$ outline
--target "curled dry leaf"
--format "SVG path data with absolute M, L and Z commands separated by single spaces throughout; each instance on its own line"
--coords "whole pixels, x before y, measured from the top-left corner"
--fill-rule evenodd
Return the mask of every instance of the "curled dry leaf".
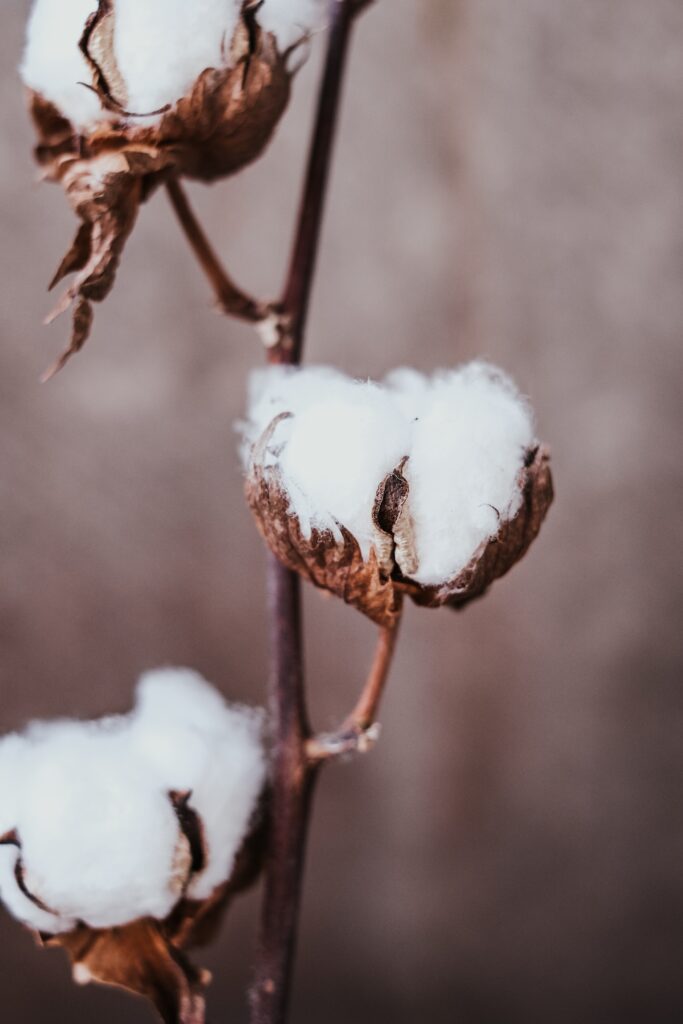
M 114 0 L 102 0 L 87 24 L 80 44 L 92 71 L 92 85 L 108 115 L 87 135 L 79 134 L 55 106 L 33 91 L 30 95 L 30 109 L 38 137 L 35 155 L 46 179 L 61 183 L 72 207 L 82 223 L 72 245 L 56 272 L 52 287 L 72 272 L 77 275 L 48 320 L 53 319 L 73 304 L 73 328 L 69 346 L 47 376 L 55 372 L 87 341 L 92 325 L 92 302 L 102 301 L 111 290 L 123 248 L 134 225 L 140 204 L 169 176 L 182 175 L 205 181 L 232 174 L 261 155 L 288 103 L 292 74 L 287 67 L 289 53 L 279 53 L 273 36 L 262 31 L 254 19 L 252 0 L 245 0 L 243 13 L 221 68 L 206 68 L 186 95 L 173 105 L 155 112 L 130 112 L 125 109 L 126 89 L 113 52 Z M 152 123 L 138 118 L 150 114 L 160 115 Z
M 331 532 L 313 529 L 309 537 L 303 535 L 297 518 L 290 511 L 290 500 L 276 466 L 269 465 L 265 454 L 276 425 L 289 414 L 282 414 L 272 422 L 254 447 L 245 486 L 247 499 L 261 533 L 271 550 L 284 564 L 358 609 L 382 626 L 391 625 L 400 611 L 403 594 L 407 595 L 420 605 L 428 607 L 447 605 L 458 607 L 483 594 L 494 580 L 502 576 L 523 556 L 538 533 L 553 498 L 553 491 L 548 449 L 538 446 L 527 452 L 520 480 L 522 504 L 515 516 L 501 525 L 499 532 L 481 547 L 458 575 L 438 586 L 423 586 L 410 577 L 418 570 L 409 505 L 409 485 L 403 473 L 406 458 L 378 487 L 373 511 L 374 539 L 368 560 L 364 560 L 357 541 L 341 526 L 342 541 L 338 542 Z
M 263 796 L 252 827 L 238 852 L 230 878 L 215 890 L 208 899 L 201 901 L 186 898 L 185 893 L 193 876 L 204 868 L 207 854 L 201 819 L 191 805 L 191 793 L 171 791 L 169 797 L 178 818 L 180 837 L 174 867 L 174 885 L 177 878 L 179 901 L 164 922 L 145 917 L 119 927 L 96 929 L 81 923 L 71 931 L 59 934 L 41 934 L 38 941 L 48 948 L 63 948 L 73 964 L 73 977 L 76 984 L 98 983 L 118 987 L 151 1000 L 165 1024 L 205 1024 L 205 990 L 211 979 L 210 973 L 194 966 L 184 952 L 188 948 L 204 945 L 213 938 L 233 897 L 253 884 L 260 872 L 265 848 L 267 816 L 264 811 L 268 793 Z M 48 913 L 53 913 L 27 885 L 22 866 L 20 836 L 14 831 L 0 838 L 0 844 L 17 846 L 16 878 L 23 894 Z

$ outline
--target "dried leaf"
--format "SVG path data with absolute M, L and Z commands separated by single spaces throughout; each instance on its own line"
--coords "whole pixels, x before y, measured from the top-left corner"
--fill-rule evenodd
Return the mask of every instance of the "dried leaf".
M 51 288 L 69 273 L 76 272 L 76 277 L 47 319 L 49 324 L 74 302 L 72 333 L 69 345 L 47 376 L 51 376 L 76 352 L 80 350 L 90 334 L 93 319 L 91 303 L 102 301 L 112 288 L 122 251 L 136 220 L 140 202 L 141 177 L 130 172 L 131 158 L 150 172 L 158 167 L 154 158 L 138 151 L 131 157 L 124 152 L 105 153 L 95 159 L 64 162 L 61 168 L 61 180 L 70 203 L 82 222 L 70 249 L 62 261 L 51 283 Z

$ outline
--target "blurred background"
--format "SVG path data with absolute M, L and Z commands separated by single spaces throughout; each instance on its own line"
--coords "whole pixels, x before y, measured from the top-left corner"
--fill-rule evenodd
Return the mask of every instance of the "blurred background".
M 683 320 L 683 5 L 677 0 L 379 0 L 363 20 L 353 52 L 309 335 L 308 360 L 334 363 L 356 375 L 379 375 L 401 363 L 427 370 L 483 355 L 509 370 L 536 406 L 539 435 L 552 446 L 557 498 L 541 536 L 523 563 L 463 614 L 409 610 L 384 710 L 382 742 L 369 757 L 328 770 L 319 789 L 309 857 L 292 1021 L 328 1024 L 535 1024 L 672 1024 L 683 1019 L 683 899 L 681 613 L 680 337 Z M 93 338 L 65 372 L 45 387 L 37 379 L 65 342 L 69 323 L 40 327 L 50 303 L 44 289 L 74 230 L 74 221 L 58 188 L 34 185 L 32 137 L 16 72 L 29 0 L 3 9 L 0 129 L 0 359 L 1 729 L 14 729 L 31 717 L 96 715 L 128 708 L 138 673 L 159 663 L 193 665 L 233 698 L 262 701 L 266 660 L 262 547 L 243 501 L 233 425 L 243 410 L 246 375 L 262 358 L 251 330 L 218 317 L 161 192 L 144 208 L 109 301 L 97 311 Z M 288 251 L 320 58 L 319 48 L 297 82 L 295 101 L 265 159 L 234 181 L 190 191 L 232 273 L 254 294 L 276 295 Z M 34 952 L 31 939 L 3 913 L 0 922 L 0 1001 L 6 1018 L 36 1024 L 47 1020 L 150 1021 L 151 1010 L 113 991 L 73 988 L 61 954 Z M 373 627 L 339 603 L 306 593 L 307 651 L 314 721 L 329 727 L 348 709 L 368 666 Z M 243 1021 L 260 894 L 241 900 L 204 962 L 214 971 L 210 1019 Z

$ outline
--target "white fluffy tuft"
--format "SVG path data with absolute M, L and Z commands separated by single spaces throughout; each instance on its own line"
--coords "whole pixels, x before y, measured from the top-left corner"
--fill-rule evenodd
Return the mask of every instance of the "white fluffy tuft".
M 325 367 L 297 370 L 274 367 L 256 374 L 251 384 L 248 422 L 242 425 L 247 461 L 251 448 L 274 417 L 283 411 L 293 414 L 278 425 L 267 447 L 267 464 L 277 464 L 290 501 L 290 513 L 298 518 L 305 535 L 314 527 L 339 537 L 341 525 L 356 537 L 365 559 L 372 541 L 372 509 L 377 489 L 386 476 L 408 456 L 404 472 L 410 485 L 408 503 L 419 565 L 412 578 L 424 585 L 437 585 L 455 577 L 468 563 L 482 544 L 498 532 L 499 525 L 516 514 L 521 500 L 519 478 L 525 453 L 534 440 L 532 411 L 506 375 L 485 363 L 475 362 L 456 369 L 438 372 L 429 378 L 407 368 L 392 372 L 381 385 L 355 381 Z
M 78 46 L 88 16 L 97 8 L 96 0 L 34 0 L 27 27 L 26 44 L 20 69 L 24 83 L 51 102 L 76 126 L 85 127 L 108 117 L 95 93 L 80 83 L 90 82 L 91 72 Z
M 143 114 L 175 102 L 188 92 L 196 78 L 207 68 L 222 66 L 239 18 L 242 0 L 116 0 L 115 33 L 114 43 L 117 62 L 128 91 L 127 108 L 133 112 Z
M 208 854 L 207 867 L 193 879 L 187 894 L 196 899 L 207 898 L 216 886 L 229 877 L 240 845 L 246 834 L 264 783 L 266 768 L 262 743 L 263 715 L 259 709 L 226 705 L 218 693 L 197 674 L 189 670 L 167 669 L 147 674 L 140 680 L 137 705 L 132 717 L 131 739 L 137 754 L 145 760 L 162 785 L 176 790 L 193 792 L 189 804 L 201 817 Z
M 259 711 L 229 704 L 199 676 L 188 670 L 168 669 L 144 675 L 140 682 L 136 707 L 129 715 L 88 722 L 66 721 L 32 725 L 23 736 L 12 735 L 0 740 L 0 834 L 16 833 L 21 846 L 0 846 L 0 895 L 10 911 L 34 928 L 49 932 L 68 930 L 76 919 L 98 928 L 119 925 L 146 915 L 163 920 L 179 899 L 187 876 L 189 851 L 168 793 L 175 790 L 191 793 L 188 804 L 201 818 L 207 849 L 207 866 L 192 882 L 188 895 L 202 899 L 229 877 L 236 854 L 248 830 L 266 774 Z M 26 886 L 52 913 L 38 907 L 20 890 L 14 870 L 20 856 Z

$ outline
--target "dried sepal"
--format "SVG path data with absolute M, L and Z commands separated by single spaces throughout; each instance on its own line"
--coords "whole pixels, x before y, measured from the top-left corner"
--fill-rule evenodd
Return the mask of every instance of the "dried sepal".
M 414 580 L 419 564 L 410 512 L 410 485 L 404 474 L 407 457 L 380 483 L 372 512 L 374 531 L 369 556 L 365 560 L 352 534 L 340 524 L 341 541 L 331 531 L 311 530 L 310 536 L 305 536 L 294 513 L 275 458 L 270 458 L 269 447 L 278 424 L 291 415 L 283 412 L 272 421 L 253 448 L 245 485 L 246 498 L 266 543 L 283 564 L 362 611 L 380 626 L 391 625 L 400 612 L 402 596 L 407 595 L 420 605 L 431 608 L 447 605 L 458 608 L 484 593 L 494 580 L 505 574 L 525 553 L 539 531 L 553 498 L 549 451 L 536 444 L 526 454 L 518 485 L 522 498 L 520 508 L 511 519 L 503 521 L 497 534 L 484 542 L 464 569 L 439 585 L 428 586 Z
M 54 105 L 35 92 L 29 94 L 30 109 L 38 137 L 35 155 L 46 179 L 61 183 L 72 207 L 82 223 L 73 244 L 61 263 L 52 285 L 72 272 L 77 276 L 47 321 L 51 320 L 75 304 L 70 344 L 46 377 L 57 371 L 87 341 L 92 325 L 92 303 L 102 301 L 111 290 L 123 248 L 134 225 L 140 204 L 170 175 L 182 175 L 208 182 L 234 173 L 261 155 L 288 103 L 292 73 L 287 67 L 288 53 L 279 53 L 273 36 L 262 31 L 252 17 L 252 5 L 247 2 L 225 57 L 225 67 L 204 69 L 188 93 L 176 103 L 159 111 L 130 112 L 125 109 L 126 89 L 113 52 L 114 2 L 101 0 L 96 12 L 89 19 L 80 44 L 92 72 L 92 85 L 108 115 L 87 135 L 80 134 Z M 152 124 L 139 117 L 161 114 Z
M 205 1017 L 205 1002 L 204 991 L 210 979 L 208 973 L 195 968 L 179 949 L 168 939 L 162 924 L 149 918 L 144 918 L 124 926 L 107 929 L 92 929 L 82 924 L 70 933 L 44 938 L 45 946 L 64 948 L 73 963 L 73 979 L 79 984 L 94 982 L 119 987 L 147 998 L 153 1003 L 165 1024 L 203 1024 Z

